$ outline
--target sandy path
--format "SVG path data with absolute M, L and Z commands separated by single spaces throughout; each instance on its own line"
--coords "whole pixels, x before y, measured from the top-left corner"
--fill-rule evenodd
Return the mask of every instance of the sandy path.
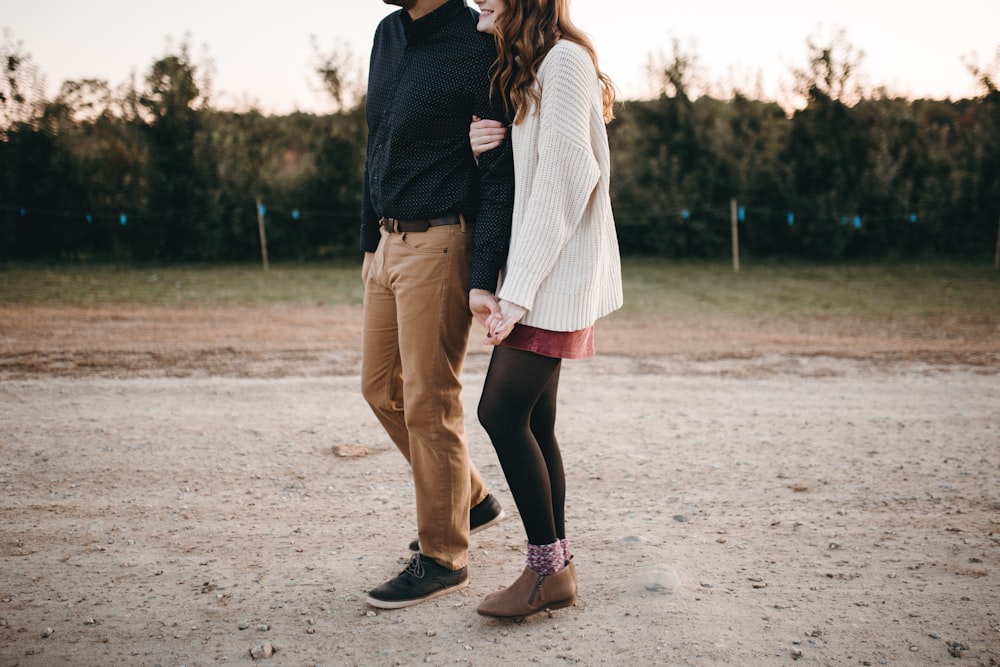
M 765 340 L 753 355 L 726 353 L 726 343 L 666 355 L 609 353 L 564 367 L 560 422 L 569 486 L 569 521 L 582 589 L 577 606 L 515 624 L 480 618 L 474 610 L 483 595 L 514 580 L 523 565 L 521 526 L 490 445 L 471 415 L 467 418 L 473 456 L 512 518 L 473 539 L 468 590 L 406 611 L 376 612 L 364 604 L 363 592 L 400 570 L 414 523 L 409 472 L 358 396 L 355 353 L 348 344 L 303 345 L 272 338 L 263 351 L 250 353 L 249 321 L 230 313 L 234 325 L 199 345 L 196 337 L 152 335 L 114 342 L 115 321 L 97 317 L 100 336 L 77 321 L 78 337 L 104 343 L 79 345 L 55 365 L 59 334 L 35 340 L 6 321 L 0 394 L 0 666 L 252 664 L 250 650 L 271 642 L 279 651 L 258 663 L 282 665 L 539 664 L 720 664 L 999 665 L 1000 659 L 1000 379 L 996 364 L 973 363 L 996 352 L 996 343 L 956 364 L 948 345 L 918 354 L 889 344 L 861 359 L 822 346 L 785 354 Z M 477 351 L 466 367 L 466 404 L 474 407 L 487 360 Z M 333 455 L 340 445 L 364 445 L 369 455 L 350 459 Z M 90 353 L 105 365 L 76 364 Z

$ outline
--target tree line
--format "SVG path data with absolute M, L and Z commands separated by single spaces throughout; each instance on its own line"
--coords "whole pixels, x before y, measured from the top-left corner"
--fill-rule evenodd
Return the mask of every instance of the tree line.
M 955 100 L 909 99 L 856 86 L 860 57 L 840 35 L 827 45 L 808 42 L 808 62 L 793 73 L 802 104 L 793 110 L 736 90 L 725 96 L 696 92 L 693 58 L 675 43 L 673 55 L 657 70 L 661 92 L 655 99 L 624 101 L 608 129 L 612 155 L 612 195 L 623 253 L 676 257 L 725 257 L 730 249 L 731 201 L 736 200 L 742 251 L 754 256 L 823 259 L 935 256 L 976 259 L 992 256 L 1000 220 L 1000 51 L 989 66 L 968 65 L 981 93 L 976 98 Z M 204 65 L 194 62 L 184 44 L 156 60 L 140 79 L 114 88 L 102 80 L 66 81 L 52 100 L 41 93 L 40 74 L 23 48 L 6 35 L 0 49 L 0 258 L 189 261 L 245 261 L 261 256 L 258 216 L 264 219 L 270 257 L 281 260 L 357 256 L 366 130 L 363 95 L 351 94 L 345 53 L 318 54 L 314 71 L 335 105 L 330 114 L 265 115 L 256 110 L 228 111 L 213 108 Z

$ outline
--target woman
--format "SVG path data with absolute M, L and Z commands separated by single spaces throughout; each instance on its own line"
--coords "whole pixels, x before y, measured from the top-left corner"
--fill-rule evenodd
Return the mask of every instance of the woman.
M 495 345 L 479 406 L 479 419 L 490 436 L 523 521 L 528 540 L 526 568 L 513 585 L 486 597 L 477 610 L 481 615 L 514 618 L 574 604 L 578 581 L 565 531 L 565 476 L 554 429 L 561 359 L 593 356 L 594 321 L 622 306 L 620 259 L 609 195 L 609 153 L 606 128 L 615 98 L 612 82 L 599 70 L 593 45 L 569 20 L 567 0 L 475 0 L 481 12 L 477 29 L 495 35 L 498 53 L 493 76 L 494 94 L 502 94 L 514 121 L 511 130 L 515 175 L 515 199 L 509 252 L 496 295 L 482 290 L 470 290 L 470 308 L 487 330 L 487 341 Z M 495 125 L 474 123 L 470 135 L 475 150 L 482 152 L 498 144 L 504 132 Z

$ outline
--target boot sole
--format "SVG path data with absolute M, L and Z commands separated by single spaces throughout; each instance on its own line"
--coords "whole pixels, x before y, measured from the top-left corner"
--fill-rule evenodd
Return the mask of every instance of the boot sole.
M 465 588 L 469 585 L 469 579 L 450 587 L 445 588 L 423 597 L 403 600 L 394 600 L 390 601 L 377 599 L 369 595 L 366 598 L 366 602 L 371 606 L 383 609 L 398 609 L 416 605 L 445 595 Z
M 487 613 L 477 609 L 477 613 L 483 616 L 488 617 L 502 619 L 519 619 L 526 618 L 541 612 L 562 609 L 571 606 L 577 601 L 575 596 L 566 600 L 556 602 L 522 614 L 516 614 L 506 615 Z

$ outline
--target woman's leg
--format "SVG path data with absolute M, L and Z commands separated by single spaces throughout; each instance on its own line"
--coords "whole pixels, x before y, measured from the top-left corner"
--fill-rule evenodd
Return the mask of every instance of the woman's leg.
M 558 387 L 561 367 L 560 363 L 555 368 L 536 402 L 530 418 L 530 430 L 536 441 L 546 464 L 550 486 L 555 534 L 558 539 L 566 538 L 565 523 L 565 505 L 566 489 L 563 463 L 555 432 Z
M 556 398 L 561 360 L 498 345 L 493 352 L 479 405 L 479 419 L 490 437 L 523 521 L 529 545 L 550 545 L 565 537 L 564 515 L 565 479 L 561 457 L 554 433 Z
M 564 514 L 565 482 L 562 462 L 554 431 L 558 382 L 561 360 L 501 346 L 494 349 L 479 406 L 479 418 L 491 439 L 522 518 L 528 538 L 527 566 L 520 577 L 506 589 L 488 595 L 478 607 L 478 613 L 487 616 L 506 618 L 522 617 L 542 610 L 563 608 L 575 603 L 577 590 L 576 572 L 567 552 L 564 537 Z

